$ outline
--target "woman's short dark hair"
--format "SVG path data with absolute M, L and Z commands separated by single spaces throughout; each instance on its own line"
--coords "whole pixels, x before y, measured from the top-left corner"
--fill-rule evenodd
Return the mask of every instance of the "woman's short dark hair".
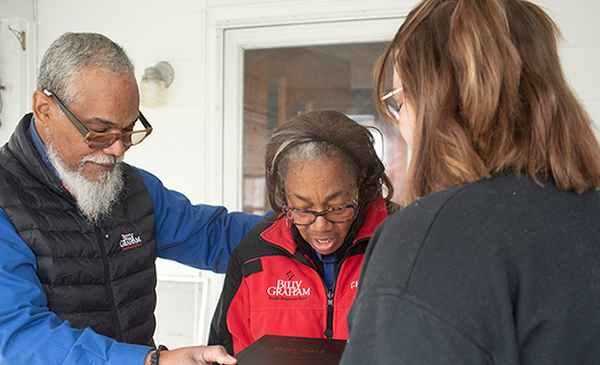
M 266 147 L 265 165 L 266 171 L 266 181 L 271 207 L 276 211 L 281 211 L 281 207 L 285 204 L 282 186 L 290 161 L 304 161 L 320 158 L 340 158 L 346 165 L 350 175 L 355 176 L 359 184 L 359 214 L 366 212 L 366 208 L 380 196 L 384 194 L 383 189 L 385 185 L 385 200 L 389 201 L 393 195 L 393 186 L 385 172 L 385 168 L 374 148 L 374 139 L 368 128 L 357 123 L 340 112 L 332 111 L 315 111 L 301 114 L 278 127 L 273 133 Z

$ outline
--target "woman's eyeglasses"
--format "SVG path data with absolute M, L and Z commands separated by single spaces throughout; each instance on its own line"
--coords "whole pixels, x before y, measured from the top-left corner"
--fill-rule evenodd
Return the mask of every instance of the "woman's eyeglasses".
M 357 187 L 355 199 L 346 203 L 341 206 L 332 208 L 319 212 L 294 208 L 290 206 L 282 206 L 282 211 L 288 220 L 292 223 L 299 226 L 307 226 L 313 224 L 320 215 L 328 221 L 332 223 L 344 223 L 349 221 L 355 217 L 358 204 L 359 192 L 359 187 Z
M 282 210 L 288 220 L 295 225 L 306 226 L 313 224 L 320 215 L 328 221 L 332 223 L 344 223 L 354 218 L 358 201 L 354 200 L 343 205 L 319 212 L 308 210 L 297 209 L 289 206 L 283 206 Z
M 397 121 L 400 121 L 399 113 L 402 106 L 398 101 L 395 96 L 395 95 L 404 89 L 401 87 L 384 94 L 380 99 L 385 102 L 391 117 Z
M 53 99 L 69 120 L 85 139 L 89 147 L 93 149 L 102 149 L 107 148 L 114 144 L 118 140 L 122 140 L 124 148 L 125 149 L 140 143 L 151 134 L 153 128 L 140 111 L 138 118 L 134 123 L 134 127 L 138 119 L 145 129 L 125 132 L 124 133 L 106 132 L 97 132 L 91 131 L 80 122 L 58 98 L 51 92 L 45 89 L 44 93 Z

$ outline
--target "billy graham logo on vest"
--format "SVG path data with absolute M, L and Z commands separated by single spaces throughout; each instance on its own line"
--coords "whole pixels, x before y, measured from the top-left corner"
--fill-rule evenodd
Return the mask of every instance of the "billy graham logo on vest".
M 133 233 L 128 233 L 127 229 L 123 227 L 124 234 L 123 232 L 121 235 L 121 239 L 119 242 L 120 248 L 121 246 L 122 251 L 134 248 L 142 245 L 142 241 L 140 237 L 141 236 L 135 236 L 135 234 Z
M 303 281 L 301 280 L 291 280 L 295 276 L 292 271 L 288 271 L 286 274 L 288 278 L 287 280 L 280 279 L 276 280 L 275 284 L 267 288 L 267 292 L 270 300 L 306 300 L 311 294 L 311 287 L 307 287 L 306 285 L 302 285 Z

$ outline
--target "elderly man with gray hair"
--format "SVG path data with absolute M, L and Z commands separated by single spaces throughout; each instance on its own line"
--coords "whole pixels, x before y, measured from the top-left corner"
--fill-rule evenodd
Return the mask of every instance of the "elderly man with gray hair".
M 0 300 L 0 362 L 14 364 L 167 364 L 206 364 L 212 362 L 232 364 L 236 361 L 220 347 L 195 346 L 165 351 L 155 351 L 153 335 L 155 329 L 156 281 L 155 258 L 160 257 L 170 259 L 198 268 L 224 273 L 231 251 L 262 217 L 228 212 L 224 207 L 192 204 L 180 193 L 166 189 L 156 176 L 122 162 L 124 154 L 131 146 L 141 143 L 152 131 L 152 127 L 139 110 L 139 94 L 132 63 L 121 47 L 102 35 L 90 33 L 65 33 L 50 46 L 41 63 L 37 90 L 33 94 L 33 112 L 23 117 L 9 141 L 0 151 Z

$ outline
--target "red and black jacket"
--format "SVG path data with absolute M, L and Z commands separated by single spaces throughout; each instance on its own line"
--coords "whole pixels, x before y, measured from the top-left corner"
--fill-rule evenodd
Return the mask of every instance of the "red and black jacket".
M 309 245 L 303 240 L 298 232 L 286 219 L 266 220 L 256 226 L 232 253 L 228 267 L 223 290 L 212 322 L 209 343 L 223 345 L 229 353 L 236 354 L 265 334 L 320 338 L 349 339 L 346 318 L 356 293 L 362 263 L 367 244 L 378 225 L 388 216 L 388 208 L 385 201 L 381 198 L 370 206 L 363 218 L 355 221 L 343 245 L 336 252 L 334 289 L 329 292 L 323 278 L 322 265 Z

